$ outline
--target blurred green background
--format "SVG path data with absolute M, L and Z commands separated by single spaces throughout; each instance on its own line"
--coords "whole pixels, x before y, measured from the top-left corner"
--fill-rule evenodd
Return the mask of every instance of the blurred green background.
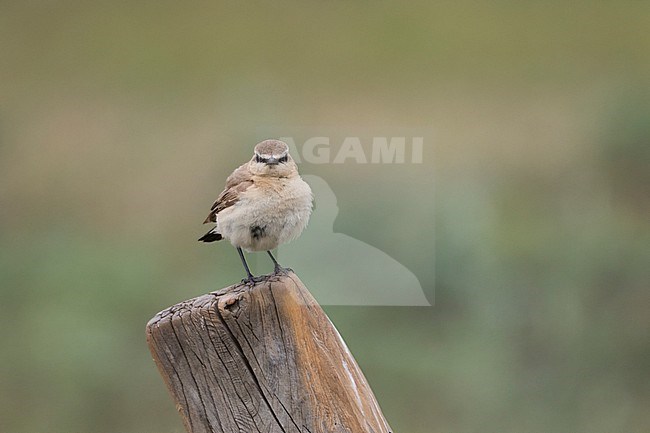
M 200 2 L 141 1 L 137 2 L 1 1 L 0 10 L 0 431 L 13 433 L 80 432 L 182 432 L 181 422 L 145 346 L 144 325 L 156 312 L 169 305 L 227 285 L 243 277 L 236 254 L 227 244 L 206 248 L 196 243 L 206 211 L 232 168 L 250 157 L 258 128 L 319 125 L 332 128 L 427 127 L 435 131 L 434 146 L 426 149 L 425 165 L 437 188 L 408 192 L 427 198 L 433 218 L 414 215 L 407 228 L 435 244 L 435 255 L 401 242 L 390 199 L 371 186 L 391 184 L 385 176 L 355 178 L 349 167 L 331 167 L 341 210 L 334 229 L 379 247 L 412 269 L 435 300 L 434 308 L 326 307 L 366 374 L 395 432 L 566 432 L 577 433 L 646 432 L 650 427 L 649 201 L 650 169 L 650 3 L 629 1 L 515 2 Z M 352 181 L 364 194 L 341 190 Z

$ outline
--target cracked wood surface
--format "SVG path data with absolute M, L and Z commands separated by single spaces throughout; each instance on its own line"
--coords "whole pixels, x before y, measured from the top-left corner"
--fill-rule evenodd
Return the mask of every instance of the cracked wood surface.
M 146 332 L 149 348 L 189 433 L 217 432 L 270 433 L 391 433 L 390 429 L 362 372 L 332 323 L 296 275 L 290 273 L 282 276 L 272 276 L 252 287 L 239 284 L 177 304 L 158 313 L 147 325 Z

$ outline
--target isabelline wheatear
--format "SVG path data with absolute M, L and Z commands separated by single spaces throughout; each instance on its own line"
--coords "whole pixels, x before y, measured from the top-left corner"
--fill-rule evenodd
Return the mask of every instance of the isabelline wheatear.
M 255 281 L 246 262 L 242 249 L 249 252 L 266 250 L 274 264 L 275 274 L 285 271 L 270 252 L 279 245 L 297 238 L 306 226 L 312 211 L 312 193 L 308 184 L 301 179 L 295 163 L 289 154 L 287 144 L 278 140 L 265 140 L 255 146 L 253 159 L 238 168 L 227 178 L 225 188 L 214 203 L 209 214 L 204 223 L 213 223 L 217 225 L 198 240 L 205 242 L 213 242 L 226 238 L 237 250 L 247 274 L 247 280 L 251 283 Z

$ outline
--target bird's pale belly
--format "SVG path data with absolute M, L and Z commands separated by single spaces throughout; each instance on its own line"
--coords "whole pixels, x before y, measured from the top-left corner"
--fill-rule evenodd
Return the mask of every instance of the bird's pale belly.
M 218 214 L 217 230 L 236 247 L 240 247 L 248 251 L 264 251 L 271 250 L 282 244 L 298 237 L 307 224 L 311 210 L 311 194 L 308 189 L 305 194 L 295 194 L 290 198 L 284 197 L 280 194 L 270 194 L 266 196 L 255 195 L 251 197 L 242 198 L 237 204 Z

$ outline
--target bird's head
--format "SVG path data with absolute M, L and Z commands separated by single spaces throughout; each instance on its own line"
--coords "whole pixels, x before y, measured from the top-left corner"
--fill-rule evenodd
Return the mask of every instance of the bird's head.
M 270 139 L 261 142 L 256 145 L 254 151 L 254 155 L 250 162 L 250 168 L 252 173 L 256 175 L 275 177 L 287 177 L 297 170 L 295 163 L 289 154 L 289 149 L 287 144 L 282 141 Z

